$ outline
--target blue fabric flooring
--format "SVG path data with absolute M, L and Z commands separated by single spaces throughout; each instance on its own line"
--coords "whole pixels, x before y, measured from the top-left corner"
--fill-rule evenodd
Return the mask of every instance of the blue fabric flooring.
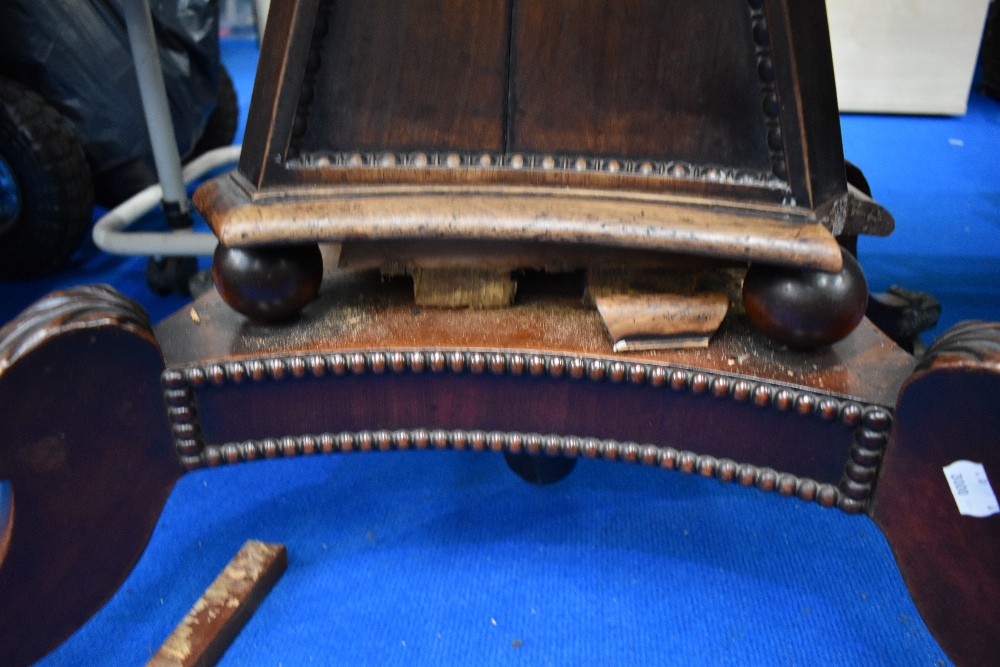
M 948 665 L 909 598 L 888 546 L 870 520 L 752 490 L 676 473 L 584 460 L 564 482 L 541 488 L 521 483 L 495 454 L 405 452 L 265 462 L 189 474 L 179 482 L 138 565 L 108 605 L 40 665 L 136 665 L 146 661 L 246 538 L 286 543 L 290 567 L 223 659 L 222 665 L 604 665 Z M 1000 150 L 1000 103 L 974 95 L 964 118 L 843 117 L 845 153 L 866 171 L 876 198 L 896 216 L 897 232 L 887 239 L 862 239 L 859 255 L 874 292 L 896 284 L 933 293 L 945 306 L 941 324 L 929 338 L 963 318 L 1000 319 Z M 89 246 L 79 251 L 68 271 L 46 280 L 0 285 L 0 324 L 48 291 L 80 283 L 105 282 L 144 304 L 155 321 L 185 305 L 181 298 L 155 298 L 144 284 L 145 258 L 113 258 Z M 237 84 L 245 116 L 257 54 L 253 41 L 224 41 L 222 54 Z

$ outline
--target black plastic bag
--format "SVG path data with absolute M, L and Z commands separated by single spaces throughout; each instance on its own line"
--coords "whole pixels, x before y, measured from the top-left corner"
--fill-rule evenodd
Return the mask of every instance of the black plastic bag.
M 93 172 L 98 200 L 107 205 L 117 203 L 157 179 L 121 6 L 130 0 L 1 0 L 0 5 L 0 73 L 19 82 L 40 94 L 62 114 L 81 142 Z M 198 140 L 215 105 L 219 84 L 218 0 L 151 0 L 150 5 L 180 156 L 188 155 Z

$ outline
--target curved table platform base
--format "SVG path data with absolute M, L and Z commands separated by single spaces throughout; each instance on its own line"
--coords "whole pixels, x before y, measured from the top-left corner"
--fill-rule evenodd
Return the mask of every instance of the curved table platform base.
M 155 340 L 134 306 L 108 290 L 90 288 L 48 298 L 3 330 L 0 336 L 0 421 L 0 478 L 12 481 L 14 517 L 2 534 L 10 539 L 0 571 L 0 652 L 6 664 L 27 664 L 58 644 L 111 596 L 142 551 L 172 484 L 186 470 L 264 459 L 353 451 L 444 449 L 502 452 L 518 474 L 534 482 L 554 481 L 568 474 L 579 456 L 637 463 L 740 483 L 855 513 L 870 512 L 890 541 L 917 606 L 943 647 L 959 664 L 981 664 L 997 658 L 987 639 L 998 634 L 989 604 L 998 597 L 998 518 L 959 518 L 940 467 L 958 458 L 977 460 L 1000 479 L 990 438 L 1000 424 L 989 408 L 1000 394 L 994 327 L 960 331 L 952 343 L 943 342 L 912 378 L 915 361 L 865 321 L 845 340 L 821 351 L 794 352 L 771 345 L 735 311 L 707 350 L 616 356 L 597 315 L 572 299 L 543 298 L 502 311 L 439 311 L 414 309 L 408 285 L 382 284 L 376 275 L 336 275 L 296 324 L 268 327 L 251 324 L 211 293 L 157 327 Z M 894 401 L 905 382 L 898 411 Z

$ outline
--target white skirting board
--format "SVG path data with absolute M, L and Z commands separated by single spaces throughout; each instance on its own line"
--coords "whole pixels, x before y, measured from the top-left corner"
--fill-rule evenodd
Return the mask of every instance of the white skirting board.
M 941 115 L 963 115 L 966 111 L 968 95 L 990 0 L 826 0 L 830 27 L 839 102 L 841 111 Z

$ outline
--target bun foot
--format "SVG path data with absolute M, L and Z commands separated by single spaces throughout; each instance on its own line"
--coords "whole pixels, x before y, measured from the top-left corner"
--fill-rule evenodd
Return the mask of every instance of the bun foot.
M 792 348 L 807 349 L 819 347 L 837 342 L 851 333 L 864 317 L 868 297 L 867 284 L 861 267 L 851 254 L 842 250 L 843 267 L 838 273 L 757 265 L 752 265 L 748 271 L 743 286 L 743 303 L 748 316 L 761 331 L 771 338 Z
M 552 457 L 545 455 L 515 454 L 504 451 L 504 457 L 508 467 L 520 477 L 529 483 L 541 485 L 555 483 L 567 477 L 575 467 L 577 459 L 560 456 Z
M 213 259 L 213 275 L 215 284 L 223 300 L 235 310 L 256 321 L 272 322 L 292 319 L 318 295 L 323 273 L 323 263 L 318 244 L 253 248 L 232 248 L 219 244 Z

